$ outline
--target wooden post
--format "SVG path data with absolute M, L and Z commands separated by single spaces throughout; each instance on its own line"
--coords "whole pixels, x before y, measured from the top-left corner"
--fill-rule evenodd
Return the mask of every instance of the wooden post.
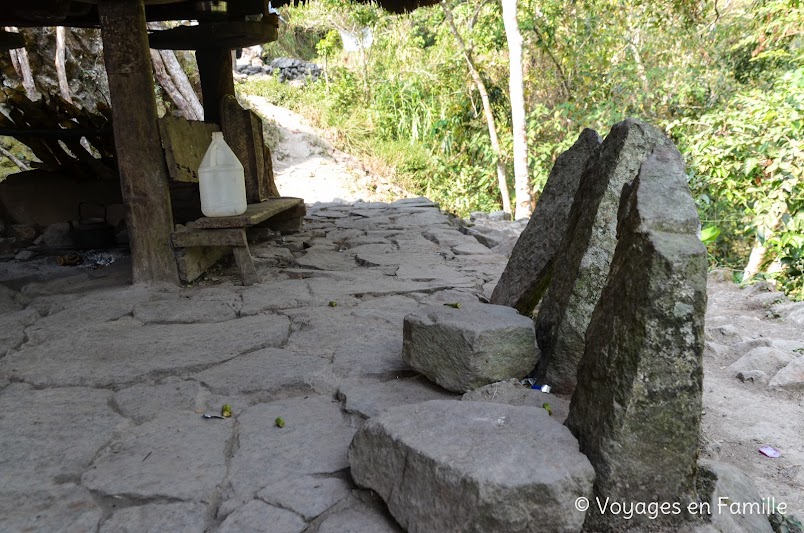
M 165 282 L 178 283 L 177 263 L 170 244 L 172 228 L 172 216 L 168 185 L 168 175 L 160 142 L 154 86 L 148 44 L 143 0 L 98 0 L 98 10 L 111 99 L 115 145 L 128 229 L 130 235 L 134 282 Z
M 235 95 L 234 82 L 232 73 L 233 69 L 232 54 L 231 50 L 224 48 L 205 48 L 196 51 L 196 58 L 198 66 L 201 85 L 204 111 L 204 121 L 221 125 L 221 103 L 226 95 Z

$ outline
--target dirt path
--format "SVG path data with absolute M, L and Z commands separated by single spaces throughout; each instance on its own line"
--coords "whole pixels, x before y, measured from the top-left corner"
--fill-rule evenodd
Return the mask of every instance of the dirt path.
M 250 95 L 247 99 L 255 111 L 263 117 L 274 121 L 280 133 L 280 142 L 273 152 L 275 179 L 280 193 L 284 196 L 303 197 L 307 203 L 340 201 L 353 202 L 361 199 L 365 201 L 389 201 L 412 196 L 381 177 L 374 175 L 357 159 L 335 148 L 301 116 L 287 109 L 270 104 L 265 98 Z

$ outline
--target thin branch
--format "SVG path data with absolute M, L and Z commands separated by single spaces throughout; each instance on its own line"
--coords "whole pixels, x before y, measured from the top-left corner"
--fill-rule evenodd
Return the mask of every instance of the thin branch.
M 32 169 L 21 160 L 15 156 L 9 151 L 4 148 L 5 147 L 0 146 L 0 154 L 6 157 L 13 163 L 22 171 L 28 171 Z

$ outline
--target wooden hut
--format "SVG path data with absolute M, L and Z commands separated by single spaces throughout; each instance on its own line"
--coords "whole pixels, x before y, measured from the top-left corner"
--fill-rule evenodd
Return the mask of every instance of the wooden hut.
M 206 246 L 233 247 L 245 284 L 257 281 L 247 246 L 245 228 L 283 212 L 286 219 L 299 219 L 304 215 L 302 199 L 279 199 L 270 177 L 270 155 L 261 154 L 262 132 L 252 117 L 236 104 L 231 50 L 273 41 L 277 38 L 278 16 L 269 12 L 268 0 L 26 0 L 22 2 L 6 2 L 0 13 L 0 26 L 32 27 L 53 26 L 101 28 L 104 59 L 109 84 L 115 153 L 132 253 L 132 277 L 134 282 L 179 282 L 176 250 Z M 202 221 L 190 231 L 175 233 L 168 163 L 163 151 L 164 125 L 160 134 L 149 49 L 195 50 L 200 77 L 205 122 L 220 128 L 246 168 L 247 193 L 250 210 L 242 217 Z M 391 11 L 400 12 L 436 2 L 432 0 L 380 1 L 381 6 Z M 178 20 L 198 23 L 148 32 L 147 23 Z M 0 39 L 0 46 L 7 49 L 20 46 L 19 37 L 4 32 Z M 275 5 L 288 2 L 279 0 Z

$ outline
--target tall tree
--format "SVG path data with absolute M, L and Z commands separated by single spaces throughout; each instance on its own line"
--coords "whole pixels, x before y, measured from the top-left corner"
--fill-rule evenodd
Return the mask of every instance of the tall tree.
M 54 60 L 58 80 L 60 95 L 68 102 L 73 103 L 67 78 L 65 62 L 66 52 L 66 38 L 65 27 L 59 25 L 56 29 L 56 52 Z
M 506 172 L 502 157 L 494 118 L 486 87 L 474 63 L 471 51 L 461 36 L 454 22 L 451 9 L 445 0 L 441 0 L 441 5 L 450 28 L 463 54 L 472 78 L 480 94 L 493 152 L 495 156 L 498 181 L 503 205 L 503 210 L 507 213 L 511 213 L 510 193 L 508 189 Z
M 509 53 L 509 87 L 513 135 L 514 170 L 515 180 L 515 200 L 516 204 L 514 218 L 517 219 L 530 217 L 532 213 L 531 200 L 531 191 L 528 167 L 528 149 L 527 145 L 522 55 L 522 38 L 519 28 L 517 16 L 517 0 L 501 0 L 504 26 Z

